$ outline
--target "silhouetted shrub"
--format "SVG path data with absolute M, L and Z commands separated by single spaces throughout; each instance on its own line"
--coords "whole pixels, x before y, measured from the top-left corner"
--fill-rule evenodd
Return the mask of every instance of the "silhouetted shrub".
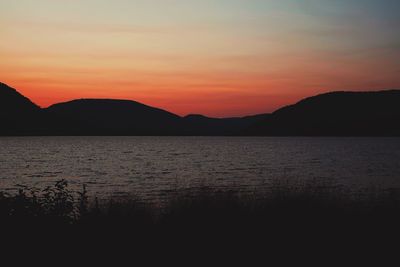
M 26 239 L 27 234 L 38 233 L 33 239 L 54 238 L 53 242 L 74 242 L 79 240 L 78 245 L 87 249 L 88 245 L 113 244 L 123 241 L 132 244 L 156 244 L 163 248 L 171 246 L 170 242 L 177 244 L 188 244 L 182 248 L 188 250 L 191 246 L 230 250 L 235 250 L 235 246 L 259 242 L 273 246 L 285 246 L 289 244 L 297 249 L 305 248 L 307 244 L 321 244 L 344 247 L 355 242 L 359 246 L 375 244 L 398 236 L 400 221 L 400 196 L 397 190 L 365 190 L 360 197 L 348 196 L 340 190 L 328 186 L 312 185 L 298 187 L 283 183 L 273 185 L 265 195 L 248 194 L 232 191 L 223 191 L 205 187 L 178 191 L 165 206 L 157 207 L 145 204 L 133 196 L 120 199 L 90 199 L 85 185 L 79 193 L 69 190 L 67 181 L 61 180 L 53 186 L 40 190 L 19 186 L 19 190 L 15 195 L 0 193 L 0 218 L 3 229 L 9 229 L 11 234 L 24 233 L 21 238 Z M 313 249 L 323 248 L 319 246 Z

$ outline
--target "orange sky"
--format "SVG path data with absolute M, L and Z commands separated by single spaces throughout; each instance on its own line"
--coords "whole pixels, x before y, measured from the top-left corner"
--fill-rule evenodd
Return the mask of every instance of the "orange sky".
M 271 1 L 208 0 L 200 2 L 191 0 L 183 1 L 173 0 L 145 1 L 105 0 L 67 1 L 0 0 L 0 65 L 1 81 L 15 88 L 41 106 L 45 107 L 54 103 L 79 98 L 107 98 L 130 99 L 171 111 L 180 115 L 195 113 L 218 117 L 246 115 L 273 111 L 279 107 L 296 101 L 303 97 L 332 90 L 373 90 L 400 88 L 400 39 L 397 32 L 400 25 L 396 10 L 400 6 L 391 0 L 378 1 L 366 0 L 362 9 L 358 8 L 359 0 L 339 1 L 334 4 L 330 1 L 295 0 Z

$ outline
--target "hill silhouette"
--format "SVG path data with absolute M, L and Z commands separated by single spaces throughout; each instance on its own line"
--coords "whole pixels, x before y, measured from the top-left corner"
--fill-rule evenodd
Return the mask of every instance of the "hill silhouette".
M 280 109 L 271 114 L 271 116 L 246 130 L 246 134 L 265 135 L 276 135 L 280 136 L 285 135 L 291 136 L 295 135 L 304 136 L 369 136 L 400 136 L 400 126 L 399 122 L 400 114 L 400 90 L 386 90 L 388 91 L 366 92 L 333 92 L 319 95 L 302 100 L 295 104 Z
M 270 115 L 268 114 L 262 114 L 253 116 L 249 116 L 240 118 L 212 118 L 201 115 L 193 114 L 185 117 L 182 120 L 181 126 L 182 130 L 182 134 L 187 135 L 236 135 L 241 132 L 253 125 L 253 124 L 266 118 Z
M 16 91 L 16 89 L 12 88 L 5 84 L 0 82 L 0 114 L 2 115 L 6 114 L 17 115 L 24 113 L 34 112 L 35 111 L 40 110 L 40 108 L 23 95 Z
M 22 95 L 14 89 L 3 83 L 0 83 L 0 134 L 5 135 L 21 135 L 32 134 L 35 132 L 32 130 L 38 128 L 38 121 L 41 113 L 41 109 L 27 98 Z
M 99 99 L 82 99 L 53 105 L 44 110 L 55 127 L 55 134 L 101 135 L 169 135 L 178 134 L 177 130 L 179 126 L 180 117 L 169 112 L 133 101 L 123 100 Z
M 286 136 L 400 136 L 400 90 L 393 90 L 373 92 L 335 92 L 323 94 L 304 99 L 297 103 L 280 109 L 270 114 L 262 114 L 238 118 L 211 118 L 201 115 L 190 115 L 183 117 L 161 109 L 145 105 L 136 101 L 105 99 L 81 99 L 53 105 L 47 108 L 42 109 L 12 88 L 0 82 L 0 116 L 1 122 L 0 135 L 195 135 L 218 136 L 222 135 Z

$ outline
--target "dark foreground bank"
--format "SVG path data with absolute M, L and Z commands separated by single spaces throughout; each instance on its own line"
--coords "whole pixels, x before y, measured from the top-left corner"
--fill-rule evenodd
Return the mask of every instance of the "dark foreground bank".
M 316 261 L 323 259 L 328 263 L 346 256 L 365 260 L 372 256 L 395 253 L 399 245 L 400 209 L 400 194 L 395 190 L 383 190 L 372 189 L 349 196 L 339 190 L 321 186 L 311 186 L 298 188 L 287 185 L 276 185 L 267 196 L 258 196 L 242 195 L 238 192 L 218 192 L 209 188 L 179 192 L 165 205 L 147 205 L 132 197 L 116 200 L 100 200 L 89 198 L 85 189 L 80 192 L 69 191 L 67 181 L 59 181 L 52 187 L 41 190 L 21 187 L 17 194 L 0 193 L 0 216 L 3 233 L 3 245 L 7 241 L 10 247 L 45 250 L 67 255 L 71 253 L 69 249 L 75 249 L 86 256 L 95 254 L 97 260 L 103 253 L 110 255 L 113 251 L 134 257 L 141 255 L 145 251 L 153 255 L 148 260 L 161 260 L 165 257 L 190 257 L 196 261 L 206 260 L 213 255 L 224 259 L 228 262 L 236 259 L 272 261 L 272 257 L 281 261 L 297 261 L 309 257 Z

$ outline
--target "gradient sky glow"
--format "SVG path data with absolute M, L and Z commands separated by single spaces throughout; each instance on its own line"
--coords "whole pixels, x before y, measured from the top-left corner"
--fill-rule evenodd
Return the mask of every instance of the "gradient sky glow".
M 394 0 L 158 0 L 0 0 L 0 80 L 14 87 L 40 105 L 44 106 L 76 98 L 118 98 L 135 100 L 180 114 L 197 113 L 218 117 L 244 115 L 273 111 L 280 106 L 294 102 L 305 96 L 333 90 L 371 90 L 400 88 L 400 1 Z

